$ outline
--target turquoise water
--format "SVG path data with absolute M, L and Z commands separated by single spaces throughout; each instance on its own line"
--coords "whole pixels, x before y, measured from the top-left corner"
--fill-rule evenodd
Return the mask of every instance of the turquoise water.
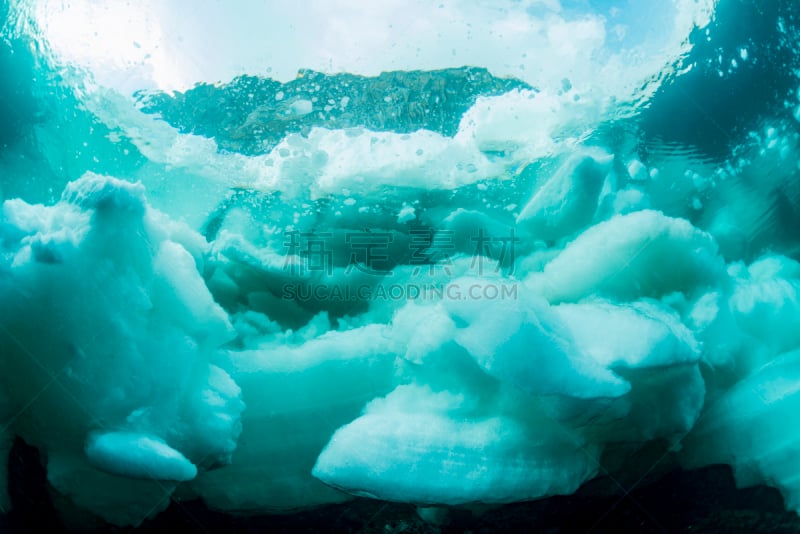
M 300 513 L 363 498 L 397 504 L 428 528 L 492 506 L 602 490 L 601 478 L 627 492 L 652 473 L 728 464 L 738 485 L 777 487 L 787 511 L 798 511 L 797 417 L 800 308 L 800 20 L 795 2 L 738 0 L 653 2 L 590 1 L 412 4 L 311 3 L 297 7 L 245 1 L 235 9 L 201 1 L 192 12 L 175 2 L 115 3 L 4 1 L 0 59 L 0 425 L 4 452 L 19 438 L 39 450 L 55 505 L 54 521 L 74 529 L 137 525 L 157 517 L 170 503 L 195 502 L 229 516 Z M 0 508 L 9 512 L 16 498 L 1 495 Z

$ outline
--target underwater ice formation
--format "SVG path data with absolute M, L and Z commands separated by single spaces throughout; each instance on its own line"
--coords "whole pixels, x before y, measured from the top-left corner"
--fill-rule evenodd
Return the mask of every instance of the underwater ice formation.
M 533 3 L 523 15 L 531 23 L 547 20 L 557 29 L 534 37 L 561 45 L 571 29 L 582 29 L 580 47 L 541 66 L 542 84 L 497 77 L 477 68 L 392 72 L 373 77 L 305 72 L 306 78 L 285 83 L 246 76 L 226 85 L 205 84 L 178 95 L 158 91 L 133 101 L 118 88 L 69 85 L 69 71 L 61 93 L 32 89 L 44 111 L 36 125 L 13 124 L 19 145 L 4 147 L 0 236 L 0 421 L 4 453 L 17 435 L 42 452 L 51 486 L 74 505 L 117 525 L 137 525 L 176 499 L 202 498 L 210 507 L 234 513 L 282 512 L 364 496 L 425 506 L 466 506 L 505 503 L 571 493 L 596 476 L 631 477 L 633 452 L 647 447 L 688 467 L 728 462 L 741 485 L 768 483 L 781 490 L 790 509 L 800 510 L 797 421 L 800 375 L 800 205 L 798 79 L 787 94 L 785 72 L 798 65 L 796 28 L 775 13 L 776 41 L 740 43 L 712 58 L 696 57 L 697 39 L 732 39 L 716 27 L 730 14 L 720 7 L 706 33 L 692 26 L 707 23 L 707 10 L 695 2 L 662 2 L 684 34 L 664 37 L 664 55 L 626 71 L 618 66 L 655 46 L 633 33 L 612 35 L 604 17 L 571 12 L 568 3 Z M 694 71 L 734 84 L 760 52 L 796 61 L 779 65 L 774 97 L 724 143 L 698 144 L 697 136 L 666 127 L 660 140 L 657 121 Z M 608 87 L 593 87 L 592 71 L 624 77 Z M 557 75 L 559 61 L 583 74 L 571 81 Z
M 241 430 L 240 415 L 243 408 L 239 387 L 223 369 L 212 363 L 217 348 L 236 335 L 225 312 L 211 297 L 199 272 L 206 244 L 196 232 L 147 207 L 142 186 L 92 174 L 68 185 L 59 204 L 47 207 L 10 199 L 3 204 L 2 230 L 3 258 L 0 291 L 4 305 L 0 314 L 4 360 L 3 384 L 5 440 L 19 434 L 46 453 L 50 484 L 77 502 L 119 522 L 137 522 L 149 512 L 165 507 L 177 483 L 195 478 L 198 468 L 229 463 Z

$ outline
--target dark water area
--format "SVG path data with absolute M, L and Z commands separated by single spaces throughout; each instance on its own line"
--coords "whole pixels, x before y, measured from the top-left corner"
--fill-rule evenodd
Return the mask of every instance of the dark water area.
M 798 33 L 800 22 L 797 4 L 789 0 L 754 2 L 746 0 L 727 0 L 719 3 L 712 21 L 707 27 L 697 29 L 691 34 L 692 50 L 675 67 L 678 73 L 671 74 L 640 116 L 640 124 L 645 136 L 645 146 L 652 143 L 695 147 L 702 155 L 722 160 L 746 139 L 747 134 L 760 122 L 787 113 L 787 103 L 795 100 L 797 85 L 796 71 L 800 67 Z
M 506 532 L 585 533 L 651 532 L 656 533 L 700 532 L 705 533 L 773 533 L 790 534 L 800 531 L 800 517 L 786 510 L 778 490 L 764 486 L 737 490 L 730 467 L 718 465 L 690 471 L 676 469 L 659 478 L 628 486 L 629 491 L 601 497 L 584 495 L 592 488 L 581 489 L 574 495 L 475 510 L 450 509 L 442 517 L 442 524 L 432 524 L 422 520 L 412 505 L 366 499 L 289 514 L 238 517 L 211 510 L 201 501 L 172 502 L 162 514 L 135 529 L 95 525 L 94 529 L 81 526 L 81 531 L 97 533 L 156 532 L 238 533 L 267 532 L 432 534 Z M 57 514 L 38 452 L 18 439 L 10 456 L 10 482 L 13 513 L 0 517 L 0 529 L 6 532 L 69 532 L 74 531 Z M 599 484 L 614 485 L 606 479 Z

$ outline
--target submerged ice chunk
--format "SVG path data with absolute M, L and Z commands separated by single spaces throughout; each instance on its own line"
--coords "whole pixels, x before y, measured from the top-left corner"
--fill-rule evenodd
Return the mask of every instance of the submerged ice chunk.
M 580 304 L 565 304 L 555 307 L 555 311 L 569 330 L 577 346 L 598 363 L 609 368 L 619 368 L 638 369 L 697 362 L 700 357 L 700 348 L 691 331 L 681 323 L 678 316 L 655 301 L 640 301 L 632 304 L 616 305 L 606 302 L 595 302 Z
M 741 331 L 752 336 L 773 349 L 774 354 L 800 347 L 800 280 L 788 280 L 780 278 L 746 281 L 738 284 L 730 300 L 731 308 Z
M 743 486 L 765 483 L 778 488 L 783 495 L 787 507 L 800 513 L 800 458 L 796 452 L 800 446 L 800 435 L 797 431 L 800 420 L 800 351 L 796 350 L 782 355 L 733 387 L 709 407 L 685 443 L 682 460 L 689 468 L 716 463 L 732 464 L 738 485 Z
M 134 478 L 159 480 L 184 481 L 193 479 L 197 474 L 197 468 L 184 456 L 157 437 L 127 432 L 110 432 L 91 435 L 85 449 L 87 457 L 92 465 L 111 474 Z
M 510 416 L 471 417 L 459 412 L 459 398 L 446 392 L 436 393 L 427 388 L 416 386 L 401 386 L 386 398 L 369 404 L 365 414 L 336 432 L 314 466 L 313 474 L 325 483 L 354 494 L 395 501 L 428 504 L 502 503 L 572 492 L 583 482 L 596 474 L 598 449 L 581 438 L 579 434 L 566 431 L 543 419 L 538 425 L 528 425 Z
M 194 232 L 148 207 L 142 185 L 89 173 L 67 186 L 61 201 L 53 206 L 32 206 L 18 200 L 3 203 L 4 254 L 0 258 L 0 354 L 0 381 L 6 402 L 0 414 L 20 414 L 3 420 L 7 428 L 41 450 L 59 470 L 48 472 L 48 480 L 78 503 L 115 524 L 137 524 L 158 510 L 157 501 L 136 492 L 153 492 L 152 483 L 131 484 L 132 477 L 176 482 L 193 478 L 200 469 L 229 462 L 241 430 L 239 419 L 243 406 L 238 387 L 224 370 L 211 364 L 220 345 L 231 339 L 233 331 L 226 313 L 212 300 L 199 271 L 204 240 Z M 97 480 L 102 492 L 79 480 Z M 173 491 L 174 485 L 165 485 L 161 497 Z M 31 392 L 38 392 L 31 404 Z
M 627 165 L 626 169 L 631 180 L 640 182 L 645 181 L 649 178 L 647 168 L 642 162 L 637 159 L 632 159 Z
M 720 386 L 727 382 L 728 386 L 746 377 L 779 354 L 800 347 L 800 269 L 796 261 L 782 256 L 769 255 L 759 259 L 746 268 L 740 263 L 733 264 L 729 269 L 733 284 L 723 290 L 715 290 L 704 295 L 695 302 L 689 317 L 691 325 L 705 345 L 704 360 L 718 371 L 710 378 Z
M 420 306 L 412 301 L 399 310 L 394 316 L 392 322 L 392 339 L 398 347 L 398 353 L 402 355 L 409 361 L 416 364 L 424 364 L 428 357 L 454 338 L 456 329 L 456 325 L 445 308 L 441 305 L 431 306 Z
M 630 391 L 624 396 L 603 402 L 586 401 L 575 403 L 573 418 L 577 421 L 585 421 L 605 443 L 641 443 L 658 437 L 673 441 L 683 436 L 693 425 L 700 413 L 705 395 L 705 384 L 698 367 L 701 352 L 692 332 L 681 323 L 678 315 L 661 303 L 654 301 L 642 301 L 626 304 L 615 304 L 605 301 L 590 301 L 579 304 L 564 304 L 554 307 L 554 312 L 563 322 L 577 349 L 582 351 L 597 364 L 607 369 L 628 383 Z
M 528 229 L 536 239 L 554 240 L 571 234 L 583 228 L 590 223 L 597 208 L 598 200 L 604 180 L 611 168 L 613 156 L 598 151 L 595 153 L 577 153 L 568 158 L 546 182 L 534 193 L 517 218 L 517 223 Z
M 447 305 L 455 323 L 464 325 L 456 330 L 454 338 L 489 375 L 529 393 L 540 395 L 561 395 L 582 398 L 622 396 L 630 389 L 627 383 L 591 359 L 576 345 L 558 317 L 543 299 L 523 289 L 519 299 L 499 300 L 489 302 L 448 300 Z M 490 281 L 479 279 L 460 279 L 459 283 L 465 287 L 487 285 Z
M 559 112 L 565 112 L 563 101 L 551 95 L 524 89 L 511 91 L 501 95 L 490 97 L 479 97 L 474 104 L 462 117 L 455 139 L 462 143 L 470 143 L 483 152 L 502 153 L 517 152 L 522 156 L 532 159 L 544 156 L 555 147 L 564 124 Z
M 281 511 L 348 500 L 349 496 L 322 484 L 310 474 L 316 459 L 335 430 L 356 418 L 365 403 L 390 391 L 393 386 L 395 357 L 383 332 L 384 326 L 375 324 L 349 330 L 328 332 L 299 343 L 280 337 L 251 350 L 233 351 L 228 354 L 230 368 L 242 390 L 248 407 L 242 416 L 242 434 L 230 464 L 211 471 L 202 472 L 191 484 L 192 490 L 214 508 L 247 512 L 268 510 Z
M 501 174 L 503 167 L 491 161 L 470 143 L 449 138 L 435 132 L 422 130 L 409 134 L 402 134 L 355 129 L 347 130 L 330 130 L 322 128 L 314 128 L 305 136 L 290 134 L 270 153 L 270 161 L 274 161 L 273 167 L 264 171 L 257 185 L 265 190 L 282 190 L 293 196 L 311 191 L 312 198 L 320 198 L 330 194 L 339 194 L 345 188 L 355 195 L 376 191 L 385 186 L 403 186 L 429 190 L 451 189 Z
M 688 292 L 698 288 L 716 285 L 725 274 L 724 263 L 711 236 L 693 226 L 686 220 L 668 217 L 658 211 L 645 210 L 619 216 L 591 227 L 574 240 L 555 258 L 545 266 L 543 275 L 533 274 L 529 278 L 532 284 L 552 302 L 573 302 L 592 295 L 623 299 L 637 299 L 643 297 L 659 297 L 676 291 Z

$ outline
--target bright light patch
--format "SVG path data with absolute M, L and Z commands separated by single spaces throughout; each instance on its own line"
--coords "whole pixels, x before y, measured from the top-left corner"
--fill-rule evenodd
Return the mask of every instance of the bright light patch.
M 541 88 L 558 88 L 564 78 L 569 78 L 576 91 L 601 97 L 626 97 L 646 79 L 685 51 L 686 38 L 695 24 L 705 24 L 716 0 L 681 0 L 654 2 L 645 9 L 637 2 L 613 7 L 592 5 L 582 10 L 571 9 L 570 2 L 542 1 L 476 3 L 463 0 L 436 2 L 365 2 L 346 0 L 267 3 L 255 0 L 242 0 L 233 10 L 228 3 L 200 0 L 188 7 L 180 2 L 152 0 L 124 4 L 75 0 L 67 4 L 54 0 L 42 0 L 36 4 L 35 17 L 58 61 L 88 69 L 99 86 L 112 87 L 129 94 L 138 89 L 184 90 L 198 82 L 225 82 L 240 74 L 262 75 L 288 82 L 301 69 L 374 75 L 386 70 L 425 70 L 470 65 L 487 67 L 497 76 L 514 76 Z M 596 83 L 598 74 L 603 73 L 603 84 Z

